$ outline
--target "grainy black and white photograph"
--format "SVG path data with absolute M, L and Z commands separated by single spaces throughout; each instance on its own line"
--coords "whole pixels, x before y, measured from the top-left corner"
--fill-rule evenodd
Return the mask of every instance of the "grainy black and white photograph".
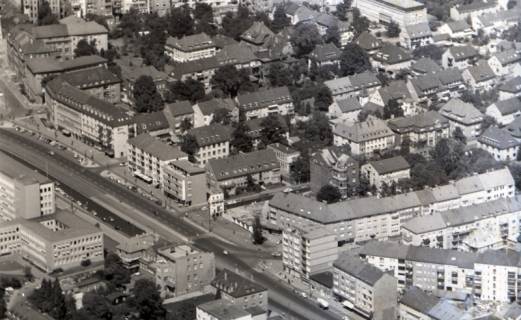
M 521 320 L 521 188 L 521 0 L 0 0 L 0 320 Z

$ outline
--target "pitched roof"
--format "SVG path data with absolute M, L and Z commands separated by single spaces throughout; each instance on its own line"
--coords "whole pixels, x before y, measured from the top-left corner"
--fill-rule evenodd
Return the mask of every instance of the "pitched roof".
M 432 35 L 432 32 L 428 23 L 424 22 L 420 23 L 411 25 L 406 25 L 405 27 L 405 31 L 409 36 L 412 39 L 430 36 Z
M 392 119 L 388 121 L 388 126 L 394 131 L 400 133 L 405 133 L 413 131 L 418 133 L 441 128 L 445 128 L 449 126 L 449 121 L 445 117 L 441 116 L 438 112 L 434 111 L 429 111 L 422 113 L 418 114 L 411 117 L 403 117 Z
M 510 49 L 512 50 L 508 50 L 500 52 L 499 52 L 493 55 L 501 64 L 503 66 L 521 61 L 521 53 L 520 53 L 515 49 Z
M 382 41 L 373 36 L 372 34 L 366 31 L 363 31 L 358 37 L 355 41 L 355 43 L 365 50 L 367 51 L 379 49 L 382 45 Z
M 245 31 L 241 36 L 241 38 L 248 42 L 258 45 L 262 44 L 270 37 L 274 36 L 274 33 L 261 21 L 255 21 L 250 28 Z
M 180 101 L 173 103 L 166 104 L 165 109 L 165 110 L 168 109 L 169 113 L 174 117 L 190 114 L 193 114 L 193 110 L 192 105 L 189 101 Z
M 469 45 L 466 45 L 462 46 L 453 46 L 448 49 L 448 50 L 453 57 L 455 61 L 461 61 L 477 57 L 479 54 L 477 50 L 473 47 Z
M 166 44 L 167 47 L 172 47 L 182 51 L 187 52 L 203 50 L 208 48 L 215 47 L 215 45 L 211 37 L 210 37 L 205 33 L 197 33 L 199 34 L 190 35 L 182 37 L 183 38 L 168 37 Z
M 513 122 L 512 122 L 505 127 L 512 136 L 517 138 L 521 138 L 521 117 L 516 117 Z
M 372 286 L 378 282 L 382 277 L 386 274 L 376 267 L 362 260 L 357 256 L 349 254 L 342 254 L 333 264 L 334 267 L 363 282 Z
M 34 74 L 43 73 L 61 73 L 90 67 L 99 66 L 106 64 L 107 60 L 99 56 L 95 55 L 89 56 L 84 56 L 69 60 L 62 61 L 58 60 L 54 57 L 49 57 L 35 58 L 27 60 L 26 63 L 27 68 Z
M 494 126 L 490 126 L 478 139 L 478 141 L 483 144 L 490 146 L 497 149 L 503 150 L 511 148 L 518 147 L 521 143 L 521 142 L 516 139 L 510 134 L 508 130 L 502 129 Z
M 81 70 L 69 72 L 62 75 L 62 79 L 63 78 L 72 85 L 81 89 L 83 89 L 113 84 L 121 83 L 121 80 L 114 74 L 106 68 L 102 66 L 98 66 L 100 67 L 90 68 L 87 70 Z
M 134 120 L 136 124 L 137 128 L 137 133 L 140 134 L 144 132 L 150 132 L 168 129 L 169 128 L 169 124 L 164 113 L 161 111 L 155 111 L 157 112 L 143 113 L 139 113 L 135 115 Z
M 521 99 L 518 97 L 513 97 L 508 99 L 497 101 L 493 104 L 490 106 L 495 106 L 498 110 L 503 116 L 513 114 L 521 111 Z
M 108 30 L 103 26 L 93 21 L 85 21 L 81 22 L 64 20 L 65 23 L 48 25 L 42 26 L 37 26 L 32 29 L 31 33 L 34 35 L 35 39 L 39 39 L 52 38 L 74 36 L 82 36 L 100 34 L 108 34 Z
M 189 134 L 194 136 L 196 140 L 199 147 L 203 147 L 209 145 L 225 142 L 231 140 L 231 136 L 232 130 L 230 127 L 224 126 L 220 124 L 210 124 L 212 125 L 195 128 L 190 129 L 188 133 Z
M 333 130 L 334 134 L 342 137 L 351 141 L 357 142 L 361 142 L 394 135 L 394 133 L 390 130 L 385 121 L 375 117 L 369 117 L 366 121 L 362 122 L 358 122 L 351 125 L 340 124 L 336 126 Z
M 386 43 L 371 57 L 375 60 L 388 65 L 391 65 L 408 61 L 412 59 L 411 53 L 393 44 Z
M 212 114 L 218 110 L 219 109 L 224 109 L 230 111 L 237 107 L 236 106 L 233 100 L 229 98 L 215 98 L 210 100 L 197 103 L 197 105 L 201 111 L 203 115 L 208 115 Z
M 324 83 L 331 91 L 333 95 L 338 95 L 343 93 L 357 91 L 369 88 L 380 86 L 381 84 L 380 80 L 376 76 L 376 74 L 370 71 L 365 72 L 340 78 L 338 78 L 326 81 Z
M 335 101 L 342 113 L 347 113 L 360 110 L 362 109 L 362 105 L 360 103 L 358 99 L 350 97 L 343 99 L 338 99 Z
M 166 161 L 178 159 L 188 159 L 188 155 L 181 151 L 180 148 L 171 146 L 154 137 L 147 133 L 143 133 L 133 138 L 129 139 L 128 143 L 133 146 L 157 158 L 162 161 Z
M 212 286 L 233 297 L 238 298 L 250 295 L 267 291 L 267 289 L 259 284 L 248 279 L 242 276 L 227 269 L 223 269 L 222 271 L 217 274 L 212 282 Z
M 317 45 L 313 51 L 309 55 L 319 62 L 333 61 L 339 59 L 341 54 L 341 50 L 338 48 L 332 43 L 328 43 L 324 44 L 321 44 Z
M 377 172 L 378 174 L 383 175 L 403 170 L 410 169 L 410 166 L 406 159 L 401 156 L 394 157 L 375 161 L 368 161 L 368 165 L 372 166 Z
M 521 92 L 521 76 L 517 76 L 504 82 L 499 86 L 499 91 L 501 91 L 513 93 L 517 93 Z
M 379 89 L 379 93 L 385 106 L 390 100 L 397 99 L 407 99 L 412 97 L 406 83 L 404 80 L 394 80 L 389 82 L 386 86 L 384 86 Z
M 242 308 L 242 307 L 232 303 L 230 301 L 223 299 L 219 299 L 197 305 L 197 309 L 203 310 L 206 313 L 210 315 L 212 319 L 227 320 L 231 320 L 251 318 L 251 314 Z
M 441 114 L 450 120 L 452 120 L 463 123 L 468 125 L 481 122 L 483 119 L 483 115 L 476 107 L 469 103 L 464 102 L 458 98 L 454 98 L 447 102 L 440 110 L 440 114 Z
M 462 32 L 464 31 L 471 30 L 471 26 L 464 20 L 459 20 L 455 21 L 447 22 L 447 26 L 450 28 L 453 33 Z
M 253 110 L 263 108 L 275 104 L 283 104 L 292 102 L 292 98 L 288 88 L 284 86 L 285 87 L 278 87 L 266 89 L 259 90 L 254 92 L 241 94 L 237 96 L 237 100 L 239 105 L 239 108 L 243 110 Z
M 456 9 L 461 13 L 466 13 L 485 9 L 489 8 L 493 8 L 497 5 L 495 1 L 480 0 L 476 0 L 466 4 L 459 4 L 455 6 L 455 10 Z
M 143 65 L 141 66 L 122 66 L 121 70 L 122 72 L 122 78 L 127 81 L 134 82 L 142 76 L 150 76 L 155 81 L 162 81 L 166 80 L 168 76 L 164 72 L 157 70 L 154 66 L 150 65 Z
M 217 181 L 232 179 L 234 178 L 280 168 L 280 164 L 273 150 L 269 149 L 265 149 L 248 153 L 242 153 L 221 159 L 210 159 L 207 166 Z
M 473 66 L 469 67 L 466 71 L 470 72 L 469 73 L 475 81 L 476 82 L 481 82 L 490 80 L 496 78 L 496 75 L 490 66 L 487 61 L 483 60 L 477 63 Z
M 433 295 L 429 294 L 417 287 L 414 286 L 407 289 L 400 300 L 400 303 L 424 314 L 428 314 L 428 313 L 440 300 L 439 298 Z
M 422 57 L 411 65 L 411 70 L 424 74 L 431 73 L 435 73 L 441 70 L 442 70 L 441 66 L 431 59 L 430 58 Z

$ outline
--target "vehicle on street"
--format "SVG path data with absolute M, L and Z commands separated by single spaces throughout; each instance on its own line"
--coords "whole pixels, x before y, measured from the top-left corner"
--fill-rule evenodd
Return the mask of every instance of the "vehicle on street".
M 324 299 L 319 297 L 318 299 L 317 297 L 317 302 L 320 307 L 320 308 L 324 309 L 324 310 L 329 308 L 329 302 Z
M 226 255 L 230 254 L 229 253 L 227 250 L 223 250 L 223 254 Z

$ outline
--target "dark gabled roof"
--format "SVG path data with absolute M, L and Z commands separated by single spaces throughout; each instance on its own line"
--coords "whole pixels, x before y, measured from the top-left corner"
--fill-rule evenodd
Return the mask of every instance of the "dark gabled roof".
M 341 54 L 342 53 L 340 49 L 336 47 L 333 43 L 328 43 L 326 44 L 321 44 L 317 45 L 310 55 L 312 57 L 319 62 L 334 61 L 339 59 Z
M 479 61 L 476 65 L 469 67 L 467 70 L 472 77 L 476 82 L 481 82 L 490 80 L 496 78 L 496 75 L 488 63 L 489 62 L 482 60 L 484 61 Z
M 461 13 L 473 12 L 474 11 L 481 10 L 494 7 L 497 5 L 496 1 L 478 0 L 465 4 L 460 4 L 455 6 L 455 10 L 456 9 Z
M 508 99 L 497 101 L 494 104 L 498 110 L 503 116 L 513 114 L 517 112 L 521 112 L 521 99 L 518 97 L 513 97 Z
M 447 26 L 451 29 L 451 31 L 455 33 L 464 31 L 469 30 L 471 30 L 471 26 L 464 20 L 459 20 L 455 21 L 447 22 Z
M 473 47 L 469 45 L 466 45 L 462 46 L 454 46 L 449 48 L 448 50 L 451 54 L 453 57 L 455 61 L 461 61 L 474 58 L 478 56 L 479 54 L 477 50 Z
M 62 61 L 58 60 L 54 57 L 49 57 L 35 58 L 27 60 L 26 63 L 27 68 L 34 74 L 43 73 L 61 73 L 90 67 L 99 66 L 106 64 L 107 60 L 99 56 L 95 55 L 89 56 L 84 56 L 69 60 Z
M 63 74 L 62 76 L 66 81 L 72 85 L 81 89 L 85 89 L 113 84 L 121 83 L 121 80 L 114 74 L 106 68 L 102 66 L 98 67 L 85 70 L 82 70 L 70 72 Z
M 405 26 L 405 30 L 408 35 L 412 39 L 430 36 L 432 35 L 432 32 L 428 23 L 424 22 L 422 23 L 415 24 L 413 25 L 409 25 Z
M 361 260 L 358 256 L 349 254 L 342 254 L 333 264 L 334 267 L 363 282 L 371 286 L 375 284 L 386 274 L 376 267 L 366 262 Z
M 355 41 L 355 43 L 365 50 L 367 51 L 379 49 L 382 45 L 382 41 L 378 39 L 368 32 L 364 30 Z
M 242 39 L 248 42 L 252 43 L 256 45 L 261 45 L 269 38 L 275 35 L 262 21 L 255 21 L 250 28 L 245 31 L 241 36 Z
M 138 113 L 134 118 L 137 128 L 137 133 L 140 134 L 144 132 L 151 132 L 160 130 L 164 130 L 169 128 L 169 124 L 163 111 L 156 111 L 158 112 L 142 113 Z
M 394 131 L 400 133 L 405 133 L 413 131 L 419 133 L 437 129 L 442 128 L 447 128 L 449 125 L 449 121 L 445 117 L 441 116 L 438 112 L 434 111 L 429 111 L 422 113 L 418 114 L 411 117 L 402 117 L 393 119 L 388 122 L 388 126 Z
M 248 175 L 280 168 L 280 164 L 273 150 L 267 149 L 246 153 L 242 153 L 221 159 L 210 159 L 207 166 L 217 181 L 227 180 Z
M 167 108 L 172 117 L 184 116 L 183 115 L 193 114 L 193 110 L 192 105 L 189 101 L 179 101 L 174 103 L 170 103 L 165 106 L 165 111 Z
M 521 76 L 517 76 L 505 82 L 500 85 L 499 90 L 502 91 L 513 93 L 517 93 L 521 92 Z
M 476 263 L 493 265 L 518 267 L 521 266 L 520 261 L 520 253 L 516 251 L 509 249 L 503 250 L 488 250 L 480 254 L 477 259 Z
M 393 44 L 385 43 L 376 53 L 372 58 L 375 60 L 388 65 L 391 65 L 408 61 L 412 60 L 412 55 L 407 51 Z
M 219 109 L 224 109 L 230 111 L 237 107 L 236 106 L 233 100 L 229 98 L 225 98 L 223 99 L 219 98 L 215 98 L 210 100 L 197 103 L 197 105 L 201 111 L 203 115 L 210 115 L 217 111 Z
M 517 138 L 521 138 L 521 117 L 518 117 L 514 119 L 514 121 L 507 125 L 506 128 L 512 136 Z
M 490 126 L 478 139 L 480 143 L 488 145 L 501 150 L 507 149 L 519 146 L 521 143 L 510 134 L 508 130 L 501 129 L 494 126 Z
M 347 113 L 360 110 L 362 109 L 362 105 L 360 103 L 358 99 L 350 97 L 347 98 L 343 99 L 338 99 L 337 98 L 336 103 L 342 112 L 343 113 Z
M 242 276 L 227 269 L 223 269 L 222 271 L 217 274 L 212 282 L 212 286 L 229 295 L 235 298 L 239 298 L 250 295 L 265 292 L 267 292 L 267 289 L 259 284 L 248 279 Z
M 182 51 L 187 52 L 203 50 L 208 48 L 215 47 L 212 38 L 205 33 L 196 34 L 185 36 L 181 38 L 169 37 L 166 42 L 166 46 L 175 48 Z
M 203 147 L 209 145 L 230 141 L 231 139 L 232 128 L 218 124 L 212 124 L 212 125 L 195 128 L 189 130 L 188 134 L 193 135 L 195 138 L 199 147 Z
M 372 166 L 380 175 L 387 174 L 403 170 L 410 169 L 410 166 L 406 159 L 401 156 L 396 156 L 398 157 L 394 157 L 386 159 L 374 161 L 370 161 L 368 164 Z
M 424 314 L 428 314 L 428 313 L 440 300 L 439 298 L 433 295 L 428 294 L 424 291 L 417 287 L 413 286 L 408 289 L 403 295 L 399 303 L 409 307 Z
M 430 58 L 422 57 L 411 65 L 411 70 L 424 74 L 431 73 L 435 73 L 441 70 L 442 70 L 441 66 L 431 59 Z
M 292 98 L 288 88 L 284 86 L 285 87 L 280 87 L 265 89 L 250 93 L 246 93 L 238 95 L 237 99 L 240 109 L 245 110 L 253 110 L 263 108 L 270 105 L 275 104 L 283 104 L 287 103 L 292 102 Z

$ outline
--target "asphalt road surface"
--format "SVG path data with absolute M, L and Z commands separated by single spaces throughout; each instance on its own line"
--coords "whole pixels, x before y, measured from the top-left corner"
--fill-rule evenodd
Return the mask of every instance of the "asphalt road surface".
M 255 271 L 245 260 L 241 259 L 239 254 L 234 254 L 234 251 L 248 251 L 243 248 L 228 244 L 210 235 L 199 237 L 204 231 L 188 223 L 180 216 L 171 213 L 152 202 L 102 177 L 96 173 L 83 167 L 64 156 L 63 152 L 55 149 L 33 138 L 8 129 L 0 129 L 0 149 L 20 159 L 59 181 L 64 185 L 82 194 L 87 194 L 91 198 L 96 196 L 109 194 L 138 210 L 139 215 L 134 212 L 128 212 L 134 220 L 139 221 L 156 231 L 162 237 L 170 241 L 177 241 L 181 239 L 192 241 L 196 247 L 202 250 L 214 252 L 219 267 L 226 267 L 251 277 L 256 281 L 269 289 L 270 305 L 296 319 L 329 320 L 340 319 L 339 315 L 320 309 L 318 305 L 295 294 L 278 280 L 266 274 Z M 263 256 L 258 252 L 252 251 L 259 256 Z M 230 253 L 225 255 L 224 250 Z M 50 154 L 51 149 L 54 154 Z

